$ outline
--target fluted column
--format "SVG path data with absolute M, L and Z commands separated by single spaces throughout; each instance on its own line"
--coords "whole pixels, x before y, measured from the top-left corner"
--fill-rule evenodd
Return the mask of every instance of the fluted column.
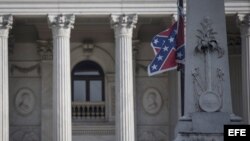
M 134 108 L 134 100 L 133 91 L 134 93 L 133 84 L 133 62 L 132 55 L 133 57 L 132 48 L 132 33 L 134 28 L 137 21 L 137 15 L 111 15 L 111 24 L 114 29 L 115 34 L 116 54 L 116 61 L 115 63 L 116 67 L 115 74 L 116 80 L 115 78 L 116 104 L 116 141 L 135 141 Z
M 242 51 L 242 84 L 243 110 L 243 119 L 246 123 L 250 124 L 250 14 L 246 14 L 248 15 L 238 15 L 238 16 L 240 23 L 241 37 Z
M 52 30 L 53 38 L 53 133 L 53 141 L 72 141 L 72 133 L 71 112 L 71 95 L 70 62 L 70 32 L 73 27 L 74 22 L 75 18 L 73 15 L 49 15 L 48 18 L 50 26 Z
M 9 141 L 9 85 L 8 76 L 9 78 L 8 71 L 8 43 L 9 29 L 12 27 L 13 19 L 11 15 L 6 15 L 4 16 L 0 16 L 0 141 Z

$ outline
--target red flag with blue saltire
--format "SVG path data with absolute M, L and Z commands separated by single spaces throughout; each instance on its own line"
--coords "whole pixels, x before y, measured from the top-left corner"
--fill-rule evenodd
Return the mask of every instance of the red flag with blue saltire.
M 178 64 L 183 64 L 184 62 L 185 57 L 184 42 L 184 31 L 183 4 L 183 0 L 178 0 L 178 21 L 174 23 L 171 27 L 165 30 L 154 36 L 151 42 L 151 47 L 152 47 L 155 54 L 155 57 L 149 65 L 148 68 L 148 75 L 150 76 L 161 73 L 167 71 L 172 70 L 177 68 L 177 66 L 182 66 Z

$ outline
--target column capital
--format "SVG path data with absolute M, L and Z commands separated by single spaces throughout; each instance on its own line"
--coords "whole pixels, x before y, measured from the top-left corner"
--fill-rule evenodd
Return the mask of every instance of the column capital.
M 12 15 L 0 15 L 0 36 L 6 36 L 7 38 L 9 31 L 9 29 L 13 28 L 12 27 L 13 22 L 13 18 Z
M 247 36 L 245 35 L 250 36 L 250 13 L 248 14 L 237 14 L 237 23 L 241 30 L 241 35 L 243 36 Z
M 111 28 L 114 28 L 116 31 L 115 30 L 116 36 L 121 35 L 127 35 L 125 34 L 130 35 L 128 34 L 132 35 L 132 29 L 136 27 L 137 26 L 135 26 L 138 20 L 138 16 L 135 14 L 131 14 L 127 15 L 124 14 L 120 15 L 111 15 L 110 18 Z M 118 31 L 116 30 L 117 28 L 118 30 Z
M 242 25 L 249 26 L 250 28 L 250 13 L 248 14 L 237 14 L 237 20 L 240 25 Z
M 63 15 L 65 14 L 60 14 L 58 15 L 48 15 L 48 20 L 50 28 L 54 27 L 69 28 L 73 28 L 74 26 L 73 27 L 75 20 L 75 16 L 72 14 Z
M 53 37 L 60 36 L 68 36 L 69 38 L 70 33 L 70 29 L 74 27 L 75 17 L 73 14 L 68 14 L 66 15 L 60 14 L 58 15 L 48 15 L 48 19 L 49 27 L 52 29 L 53 33 Z

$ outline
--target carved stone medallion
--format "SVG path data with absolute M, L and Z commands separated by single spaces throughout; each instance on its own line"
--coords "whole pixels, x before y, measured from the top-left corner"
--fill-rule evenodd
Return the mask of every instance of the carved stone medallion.
M 147 90 L 146 91 L 143 96 L 143 107 L 146 112 L 150 114 L 154 114 L 158 113 L 162 106 L 162 99 L 160 93 L 156 90 L 152 88 L 151 88 Z
M 30 89 L 26 88 L 22 88 L 19 90 L 18 91 L 16 95 L 15 102 L 15 107 L 18 113 L 19 113 L 23 115 L 27 115 L 29 114 L 33 111 L 35 103 L 35 98 L 33 93 Z
M 200 96 L 199 100 L 199 104 L 202 110 L 206 111 L 207 112 L 214 112 L 219 110 L 221 106 L 221 101 L 219 96 L 213 92 L 211 91 L 206 91 L 205 93 Z

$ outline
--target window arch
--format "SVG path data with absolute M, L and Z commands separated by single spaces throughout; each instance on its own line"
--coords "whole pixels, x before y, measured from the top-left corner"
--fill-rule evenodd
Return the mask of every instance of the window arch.
M 95 102 L 105 101 L 104 90 L 104 74 L 102 69 L 100 65 L 92 61 L 88 61 L 90 60 L 86 61 L 83 61 L 79 63 L 76 65 L 75 66 L 72 71 L 72 101 L 86 102 L 90 101 Z

